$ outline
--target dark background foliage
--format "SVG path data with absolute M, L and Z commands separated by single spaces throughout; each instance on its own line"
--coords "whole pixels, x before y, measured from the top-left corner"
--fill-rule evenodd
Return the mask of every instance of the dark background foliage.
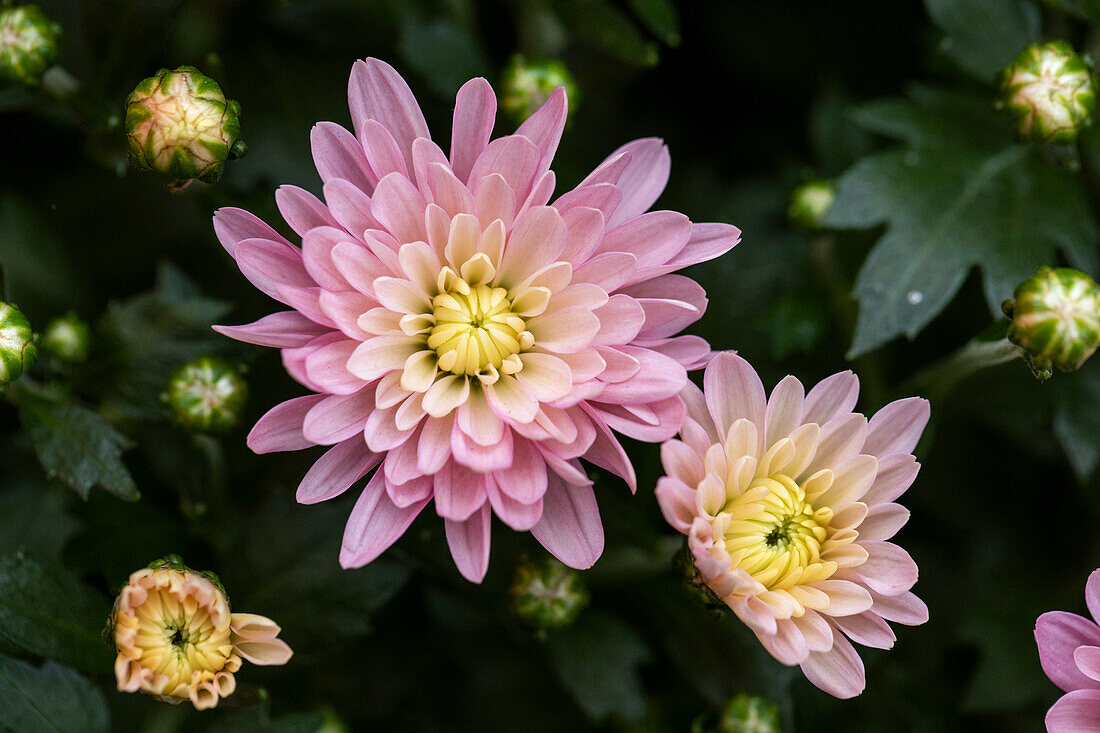
M 1097 13 L 1089 3 L 976 0 L 787 2 L 626 0 L 379 0 L 58 0 L 41 3 L 66 28 L 61 64 L 82 84 L 79 105 L 18 89 L 0 90 L 0 250 L 8 293 L 38 326 L 73 309 L 95 326 L 91 362 L 73 370 L 44 365 L 18 404 L 0 402 L 0 725 L 17 730 L 315 730 L 334 714 L 353 730 L 682 730 L 741 691 L 777 700 L 788 730 L 1035 730 L 1058 692 L 1040 671 L 1032 634 L 1035 617 L 1050 608 L 1083 612 L 1083 582 L 1100 561 L 1097 531 L 1100 363 L 1039 385 L 1018 360 L 966 377 L 958 361 L 928 371 L 996 321 L 995 305 L 1038 265 L 1067 262 L 1097 275 L 1097 136 L 1087 134 L 1077 172 L 1042 151 L 1016 145 L 992 109 L 992 75 L 1031 39 L 1063 37 L 1088 50 Z M 695 332 L 752 360 L 769 387 L 789 372 L 808 384 L 843 368 L 858 371 L 867 414 L 895 397 L 918 392 L 932 398 L 934 419 L 918 452 L 925 468 L 904 500 L 913 517 L 897 540 L 916 558 L 931 619 L 923 628 L 901 628 L 893 651 L 865 650 L 868 690 L 853 701 L 836 701 L 771 659 L 732 615 L 714 616 L 684 589 L 670 562 L 680 540 L 662 521 L 652 491 L 660 469 L 655 446 L 630 445 L 641 479 L 637 497 L 611 476 L 596 475 L 608 550 L 586 577 L 593 602 L 574 625 L 539 639 L 508 613 L 508 586 L 519 557 L 544 552 L 529 538 L 495 524 L 490 574 L 480 587 L 463 581 L 448 558 L 440 521 L 426 513 L 391 551 L 365 569 L 344 572 L 337 564 L 339 541 L 355 492 L 318 507 L 294 504 L 293 489 L 316 454 L 251 455 L 241 429 L 220 440 L 196 439 L 169 423 L 157 399 L 173 367 L 201 353 L 219 353 L 249 366 L 251 422 L 277 401 L 300 394 L 273 351 L 232 343 L 208 330 L 212 322 L 249 322 L 273 309 L 240 275 L 214 237 L 209 217 L 219 205 L 243 206 L 276 223 L 273 189 L 286 182 L 320 193 L 307 136 L 318 119 L 347 123 L 346 81 L 355 58 L 383 57 L 406 75 L 438 137 L 446 139 L 454 93 L 465 79 L 481 74 L 494 82 L 514 53 L 564 59 L 584 92 L 554 166 L 565 191 L 617 146 L 634 137 L 660 135 L 670 145 L 674 172 L 659 206 L 742 227 L 744 241 L 726 257 L 694 268 L 712 301 Z M 276 618 L 297 654 L 287 668 L 244 668 L 236 695 L 208 714 L 114 691 L 110 652 L 96 638 L 112 597 L 131 571 L 172 552 L 221 575 L 237 608 Z M 122 132 L 110 123 L 137 82 L 156 68 L 198 65 L 241 103 L 248 158 L 229 164 L 223 182 L 171 195 L 157 176 L 126 170 Z M 841 177 L 830 233 L 812 236 L 793 229 L 784 216 L 790 191 L 808 176 Z M 83 450 L 106 459 L 68 469 L 35 458 Z M 992 160 L 999 172 L 973 196 L 969 176 Z M 66 443 L 39 425 L 52 418 L 73 426 Z

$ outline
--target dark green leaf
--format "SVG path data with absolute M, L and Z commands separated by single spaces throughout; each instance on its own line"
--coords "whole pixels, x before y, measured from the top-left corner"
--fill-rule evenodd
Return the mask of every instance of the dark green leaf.
M 558 679 L 592 720 L 601 720 L 613 714 L 630 721 L 639 721 L 645 715 L 645 700 L 637 667 L 650 659 L 650 652 L 640 637 L 629 627 L 615 618 L 591 612 L 583 614 L 573 625 L 552 633 L 547 641 L 550 659 Z
M 264 704 L 248 710 L 233 711 L 224 715 L 215 723 L 206 729 L 207 733 L 316 733 L 322 730 L 324 721 L 321 715 L 309 713 L 288 715 L 272 718 L 268 704 Z
M 1011 142 L 1009 127 L 996 115 L 990 102 L 985 96 L 945 90 L 921 85 L 912 85 L 905 98 L 887 98 L 875 100 L 856 106 L 851 113 L 852 120 L 865 130 L 901 141 L 914 148 L 945 148 L 995 151 L 1002 148 Z
M 668 46 L 675 47 L 679 45 L 681 39 L 678 12 L 670 0 L 629 0 L 630 7 L 650 32 Z
M 1040 265 L 1054 263 L 1060 248 L 1075 267 L 1095 271 L 1097 231 L 1076 179 L 1052 168 L 1028 148 L 1012 147 L 992 155 L 962 150 L 891 151 L 864 159 L 839 178 L 836 202 L 826 216 L 826 225 L 843 228 L 865 228 L 886 222 L 890 226 L 863 264 L 854 289 L 861 309 L 849 357 L 861 355 L 902 334 L 912 338 L 948 304 L 974 264 L 982 267 L 985 295 L 992 313 L 998 313 L 1000 302 Z
M 942 47 L 947 54 L 966 71 L 982 81 L 992 81 L 998 71 L 1012 62 L 1028 43 L 1038 39 L 1040 31 L 1040 16 L 1038 10 L 1030 0 L 925 0 L 926 7 L 933 20 L 946 34 Z
M 1100 402 L 1100 359 L 1094 356 L 1079 372 L 1072 374 L 1055 374 L 1054 430 L 1076 475 L 1083 480 L 1092 475 L 1100 461 L 1100 409 L 1096 409 Z
M 411 67 L 422 74 L 436 93 L 449 99 L 453 97 L 457 89 L 470 78 L 487 75 L 490 66 L 476 38 L 462 26 L 444 19 L 424 21 L 410 14 L 403 23 L 400 49 L 404 61 Z
M 40 462 L 50 477 L 57 477 L 74 489 L 81 497 L 86 498 L 92 487 L 97 485 L 125 500 L 137 500 L 140 495 L 129 472 L 121 459 L 121 452 L 132 445 L 130 441 L 116 430 L 95 412 L 74 402 L 65 401 L 43 393 L 26 389 L 19 392 L 19 403 L 24 426 L 33 443 Z
M 605 53 L 627 63 L 642 66 L 654 66 L 660 60 L 656 44 L 646 39 L 634 24 L 619 10 L 604 0 L 559 0 L 554 4 L 563 20 L 584 40 L 599 48 Z
M 57 484 L 48 484 L 41 478 L 37 483 L 28 478 L 13 483 L 5 482 L 0 492 L 0 555 L 21 551 L 40 556 L 57 556 L 70 537 L 79 528 L 80 523 L 66 512 L 66 500 L 69 494 Z
M 110 668 L 110 653 L 101 635 L 110 607 L 103 598 L 59 566 L 39 562 L 17 554 L 0 558 L 0 641 L 6 646 L 31 654 L 63 662 L 85 670 L 103 671 Z
M 1072 14 L 1077 17 L 1095 23 L 1100 23 L 1100 0 L 1057 0 L 1058 4 L 1067 12 Z
M 0 299 L 7 298 L 21 306 L 31 319 L 35 319 L 67 309 L 77 307 L 86 296 L 87 284 L 78 275 L 71 256 L 46 217 L 33 204 L 17 196 L 0 194 L 0 256 L 7 293 L 0 293 Z
M 41 668 L 0 654 L 0 724 L 16 733 L 95 733 L 109 730 L 109 714 L 104 697 L 98 688 L 77 672 L 65 666 L 48 661 Z

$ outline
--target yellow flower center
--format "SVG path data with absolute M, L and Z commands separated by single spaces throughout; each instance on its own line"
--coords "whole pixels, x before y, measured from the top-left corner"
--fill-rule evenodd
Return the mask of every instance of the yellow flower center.
M 146 601 L 135 610 L 138 626 L 134 646 L 140 653 L 139 661 L 141 666 L 167 676 L 170 681 L 165 690 L 171 691 L 181 685 L 191 686 L 197 672 L 202 679 L 209 677 L 223 669 L 233 652 L 228 617 L 220 625 L 216 625 L 207 608 L 189 597 L 179 598 L 169 590 L 151 590 Z
M 793 586 L 827 579 L 837 570 L 837 563 L 820 560 L 822 546 L 832 533 L 828 527 L 834 512 L 828 507 L 814 508 L 807 499 L 805 489 L 785 474 L 754 478 L 746 491 L 729 502 L 722 512 L 730 514 L 730 523 L 724 534 L 725 549 L 730 554 L 733 567 L 743 569 L 769 590 L 787 589 Z
M 427 347 L 436 351 L 439 369 L 458 375 L 473 375 L 488 371 L 509 374 L 519 371 L 522 367 L 517 355 L 533 345 L 533 336 L 525 329 L 525 320 L 513 312 L 507 289 L 482 284 L 471 286 L 464 280 L 458 280 L 450 288 L 432 298 L 434 325 L 428 334 Z

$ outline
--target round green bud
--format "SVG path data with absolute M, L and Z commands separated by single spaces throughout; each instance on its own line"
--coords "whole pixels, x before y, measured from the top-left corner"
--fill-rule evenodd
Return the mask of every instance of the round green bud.
M 533 561 L 525 559 L 516 570 L 511 587 L 512 608 L 517 617 L 540 632 L 564 627 L 572 623 L 589 602 L 588 593 L 580 574 L 554 559 L 546 557 Z
M 14 305 L 0 302 L 0 388 L 19 378 L 22 374 L 32 368 L 37 359 L 37 350 L 34 339 L 34 333 L 26 316 Z
M 202 356 L 176 369 L 171 376 L 168 389 L 162 398 L 171 411 L 175 420 L 192 431 L 204 433 L 222 433 L 238 425 L 247 399 L 247 385 L 239 370 L 218 357 Z
M 779 709 L 777 704 L 764 698 L 743 694 L 739 694 L 724 706 L 715 729 L 715 733 L 781 733 L 781 724 Z
M 569 101 L 567 117 L 571 117 L 579 101 L 579 89 L 571 73 L 563 63 L 555 60 L 528 61 L 519 55 L 515 55 L 504 72 L 502 82 L 501 109 L 512 122 L 519 125 L 542 106 L 558 86 L 564 87 Z
M 834 182 L 830 180 L 812 180 L 799 185 L 792 194 L 788 212 L 788 216 L 791 222 L 800 227 L 810 231 L 815 231 L 821 228 L 821 220 L 832 205 L 836 195 Z
M 1037 376 L 1049 373 L 1052 367 L 1068 373 L 1077 369 L 1100 347 L 1100 286 L 1087 274 L 1073 269 L 1041 267 L 1035 275 L 1018 285 L 1012 298 L 1003 302 L 1002 309 L 1012 321 L 1007 334 L 1010 341 L 1021 347 Z
M 74 363 L 79 363 L 87 360 L 91 341 L 91 330 L 88 324 L 74 313 L 70 313 L 65 316 L 55 319 L 49 323 L 43 333 L 40 346 L 42 351 L 61 362 Z
M 54 22 L 37 5 L 23 5 L 15 7 L 0 8 L 0 81 L 31 86 L 39 85 L 45 72 L 57 63 L 60 56 L 60 40 L 62 29 L 60 25 Z
M 170 175 L 180 188 L 192 179 L 213 183 L 220 179 L 227 159 L 244 155 L 245 147 L 240 139 L 240 106 L 236 101 L 227 100 L 217 82 L 190 66 L 182 66 L 172 71 L 161 69 L 154 76 L 141 81 L 127 100 L 125 124 L 128 137 L 130 158 L 134 166 Z
M 1088 59 L 1077 54 L 1066 41 L 1030 44 L 1000 76 L 1000 96 L 996 104 L 1014 120 L 1017 134 L 1021 139 L 1050 143 L 1069 143 L 1074 141 L 1082 128 L 1090 124 L 1095 105 L 1095 86 Z

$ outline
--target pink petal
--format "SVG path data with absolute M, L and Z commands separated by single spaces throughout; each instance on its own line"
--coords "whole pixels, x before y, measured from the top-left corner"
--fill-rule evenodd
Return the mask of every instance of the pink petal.
M 368 483 L 353 508 L 345 529 L 340 556 L 340 565 L 345 568 L 361 567 L 375 559 L 401 536 L 427 503 L 426 499 L 404 508 L 397 507 L 388 496 L 383 472 L 377 471 Z
M 765 446 L 770 447 L 781 439 L 789 436 L 795 429 L 801 425 L 801 414 L 805 393 L 801 382 L 793 376 L 788 376 L 779 382 L 772 392 L 767 404 L 765 419 L 766 432 L 765 437 Z
M 622 194 L 615 185 L 608 183 L 584 185 L 562 195 L 552 205 L 565 215 L 574 207 L 583 207 L 596 209 L 600 211 L 606 219 L 613 213 L 621 200 Z
M 373 387 L 352 394 L 327 396 L 310 409 L 303 422 L 302 430 L 307 439 L 316 444 L 323 445 L 332 445 L 346 440 L 354 435 L 359 435 L 361 441 L 361 434 L 371 411 L 375 408 Z
M 724 437 L 733 423 L 742 418 L 748 419 L 757 426 L 757 435 L 761 445 L 765 431 L 766 398 L 764 389 L 759 377 L 748 362 L 731 352 L 724 352 L 717 355 L 707 367 L 704 376 L 704 393 L 707 407 L 720 436 Z M 758 453 L 762 452 L 758 446 Z
M 433 162 L 427 169 L 425 177 L 425 182 L 430 195 L 431 202 L 442 208 L 448 217 L 452 217 L 461 213 L 469 213 L 477 210 L 477 205 L 473 196 L 463 183 L 459 181 L 447 166 Z
M 633 494 L 637 489 L 637 480 L 635 471 L 632 464 L 623 447 L 604 421 L 592 407 L 583 406 L 585 411 L 591 418 L 596 430 L 596 437 L 588 451 L 584 454 L 584 458 L 595 465 L 606 470 L 624 479 Z
M 331 122 L 319 122 L 313 129 L 310 136 L 313 158 L 319 174 L 323 182 L 327 183 L 335 179 L 344 179 L 365 193 L 372 191 L 378 179 L 368 163 L 362 147 L 353 134 L 341 126 Z
M 887 540 L 894 536 L 908 521 L 910 514 L 909 510 L 897 504 L 891 503 L 882 503 L 871 507 L 866 517 L 858 528 L 860 540 Z
M 477 179 L 471 176 L 471 186 L 475 198 L 478 218 L 483 228 L 487 228 L 495 221 L 500 220 L 506 228 L 511 226 L 517 211 L 516 194 L 503 176 L 498 173 L 492 173 Z
M 483 475 L 452 461 L 435 474 L 434 489 L 436 512 L 446 519 L 457 521 L 465 521 L 484 505 L 487 499 Z
M 690 371 L 705 367 L 714 356 L 709 344 L 706 340 L 694 335 L 684 335 L 671 338 L 661 339 L 640 339 L 635 342 L 636 346 L 653 350 L 663 354 L 677 361 L 686 369 Z
M 820 689 L 840 699 L 848 699 L 859 695 L 865 687 L 865 670 L 861 659 L 851 643 L 841 635 L 834 633 L 834 644 L 829 652 L 811 652 L 807 658 L 800 666 L 809 681 Z
M 483 390 L 472 389 L 468 400 L 460 406 L 457 412 L 457 424 L 460 430 L 480 445 L 487 446 L 495 445 L 503 439 L 504 424 L 500 417 L 491 409 Z
M 646 138 L 633 141 L 619 148 L 610 158 L 624 152 L 629 152 L 631 156 L 627 167 L 618 180 L 618 186 L 623 195 L 622 202 L 608 223 L 608 227 L 614 227 L 649 210 L 666 186 L 670 171 L 671 162 L 667 147 L 659 138 Z
M 249 281 L 264 293 L 282 302 L 285 296 L 279 291 L 279 286 L 302 287 L 314 286 L 314 282 L 305 269 L 300 251 L 292 246 L 263 239 L 247 239 L 238 243 L 234 251 L 234 256 L 242 272 Z
M 360 434 L 333 447 L 314 463 L 302 480 L 296 492 L 296 498 L 299 503 L 310 504 L 321 502 L 335 497 L 341 494 L 381 462 L 382 456 L 369 451 Z
M 929 617 L 927 606 L 913 592 L 908 592 L 892 597 L 883 596 L 871 591 L 874 600 L 873 611 L 888 621 L 911 626 L 925 624 Z
M 286 664 L 294 654 L 291 649 L 285 641 L 276 638 L 257 641 L 240 641 L 233 645 L 233 649 L 239 656 L 253 664 L 261 666 L 282 665 Z
M 412 148 L 412 169 L 415 174 L 413 178 L 419 185 L 420 190 L 427 196 L 426 188 L 428 167 L 439 165 L 449 173 L 450 166 L 446 156 L 437 144 L 427 138 L 421 137 L 414 140 Z
M 531 443 L 522 438 L 514 441 L 513 450 L 513 461 L 509 467 L 494 472 L 496 484 L 505 495 L 517 502 L 528 505 L 540 500 L 546 491 L 548 483 L 545 461 Z
M 902 495 L 912 484 L 918 473 L 920 466 L 912 455 L 899 453 L 885 456 L 879 462 L 875 480 L 863 498 L 863 502 L 871 506 L 892 501 Z
M 261 239 L 273 241 L 287 246 L 291 244 L 267 224 L 251 213 L 242 209 L 233 207 L 224 207 L 217 210 L 213 217 L 213 224 L 217 237 L 225 249 L 232 255 L 238 243 L 247 239 Z
M 386 479 L 387 489 L 398 506 L 406 505 L 410 502 L 403 502 L 396 499 L 392 490 L 393 486 L 402 486 L 423 477 L 417 466 L 417 458 L 416 453 L 419 440 L 419 432 L 415 427 L 408 438 L 392 449 L 385 455 L 384 470 Z
M 363 381 L 348 370 L 349 359 L 361 343 L 351 339 L 344 339 L 319 347 L 305 358 L 305 371 L 311 381 L 321 390 L 337 394 L 348 394 L 360 390 L 364 385 Z
M 457 94 L 452 125 L 452 137 L 450 161 L 455 174 L 460 181 L 466 183 L 474 163 L 484 150 L 490 138 L 494 124 L 497 104 L 495 94 L 489 83 L 484 79 L 479 77 L 466 82 Z
M 517 129 L 516 135 L 524 137 L 534 143 L 540 155 L 539 172 L 547 170 L 555 153 L 567 119 L 567 101 L 564 87 L 558 87 L 551 94 L 545 103 Z
M 1073 654 L 1074 660 L 1079 670 L 1084 674 L 1093 680 L 1100 681 L 1100 647 L 1096 646 L 1081 646 L 1076 649 Z
M 857 402 L 859 385 L 857 377 L 849 370 L 831 376 L 815 385 L 806 396 L 802 422 L 823 425 L 838 416 L 851 412 Z
M 371 206 L 370 197 L 360 188 L 348 181 L 341 179 L 331 179 L 324 184 L 323 191 L 328 207 L 333 216 L 345 230 L 358 239 L 362 238 L 364 232 L 368 229 L 378 229 L 382 225 L 371 216 Z
M 863 449 L 867 453 L 880 457 L 893 453 L 912 453 L 930 416 L 929 402 L 921 398 L 908 398 L 892 402 L 878 411 L 869 422 L 867 439 Z
M 352 339 L 362 341 L 373 337 L 373 334 L 361 328 L 359 322 L 361 315 L 374 309 L 377 302 L 356 291 L 351 290 L 341 291 L 334 291 L 322 290 L 319 297 L 319 305 L 322 311 L 335 323 L 342 333 Z
M 578 264 L 587 262 L 602 240 L 603 235 L 606 228 L 603 214 L 599 209 L 577 206 L 563 212 L 562 217 L 566 227 L 566 244 L 561 254 L 563 260 Z
M 1083 674 L 1074 661 L 1074 652 L 1080 646 L 1100 646 L 1100 630 L 1095 623 L 1075 614 L 1059 611 L 1043 613 L 1036 621 L 1035 634 L 1041 665 L 1048 678 L 1066 692 L 1078 689 L 1100 689 L 1100 683 Z
M 629 346 L 620 346 L 619 350 L 637 361 L 640 365 L 639 371 L 632 377 L 623 381 L 607 385 L 599 398 L 600 402 L 615 404 L 638 404 L 658 402 L 678 395 L 688 381 L 686 370 L 676 361 L 655 351 Z
M 726 253 L 740 242 L 741 231 L 732 225 L 720 223 L 697 223 L 692 225 L 692 233 L 688 242 L 680 253 L 667 264 L 679 269 L 714 259 Z
M 372 381 L 390 371 L 402 369 L 406 360 L 420 349 L 420 345 L 410 337 L 402 335 L 400 336 L 379 336 L 360 343 L 346 361 L 346 369 L 364 381 Z
M 506 285 L 517 284 L 532 273 L 556 261 L 565 244 L 565 224 L 560 214 L 552 207 L 541 206 L 531 209 L 517 219 L 507 242 L 497 273 L 500 282 Z
M 395 173 L 406 178 L 410 177 L 411 165 L 407 160 L 398 143 L 389 130 L 380 123 L 374 120 L 368 120 L 363 125 L 358 135 L 362 145 L 367 161 L 375 176 L 380 179 L 390 174 Z
M 333 262 L 341 274 L 356 290 L 369 296 L 374 297 L 373 283 L 377 278 L 391 275 L 393 271 L 388 268 L 369 250 L 352 243 L 342 243 L 335 246 L 332 251 Z
M 1045 721 L 1047 733 L 1100 733 L 1100 690 L 1076 690 L 1065 695 L 1056 702 L 1047 713 Z
M 510 378 L 503 378 L 494 384 L 485 388 L 486 397 L 493 410 L 503 418 L 514 423 L 528 423 L 534 420 L 539 408 L 539 403 L 517 380 Z
M 593 312 L 600 321 L 600 329 L 594 340 L 598 344 L 607 345 L 626 344 L 632 341 L 639 333 L 646 321 L 647 316 L 639 302 L 632 297 L 622 294 L 615 294 L 609 299 L 608 303 L 598 308 Z
M 372 200 L 372 214 L 401 244 L 426 240 L 426 233 L 424 227 L 426 202 L 423 196 L 408 178 L 398 173 L 392 173 L 381 179 L 375 190 Z
M 273 452 L 300 450 L 315 445 L 303 436 L 303 422 L 309 411 L 317 404 L 325 399 L 325 395 L 308 395 L 289 400 L 273 407 L 259 419 L 247 437 L 247 444 L 252 451 L 258 454 Z
M 476 192 L 482 179 L 496 174 L 502 178 L 517 199 L 521 201 L 525 199 L 537 174 L 540 156 L 538 148 L 527 138 L 514 135 L 491 141 L 474 164 L 469 179 L 469 184 Z M 519 202 L 514 200 L 513 206 Z
M 910 555 L 903 549 L 889 542 L 881 541 L 859 541 L 869 554 L 868 560 L 854 569 L 870 589 L 878 593 L 889 596 L 898 595 L 909 590 L 916 582 L 918 575 L 918 568 Z
M 1092 572 L 1087 580 L 1085 596 L 1087 607 L 1094 620 L 1100 619 L 1100 569 Z
M 851 413 L 834 418 L 822 427 L 820 433 L 816 452 L 810 464 L 803 472 L 802 476 L 809 476 L 821 469 L 834 469 L 842 462 L 860 452 L 865 440 L 867 425 L 867 418 L 857 413 Z
M 477 443 L 459 429 L 453 429 L 451 435 L 451 450 L 455 461 L 480 473 L 502 470 L 511 464 L 513 459 L 513 439 L 511 430 L 503 432 L 503 440 L 491 446 L 485 446 Z
M 311 278 L 320 286 L 328 290 L 350 290 L 351 286 L 333 262 L 332 250 L 341 243 L 349 242 L 351 238 L 342 228 L 327 226 L 318 226 L 303 234 L 303 263 Z
M 213 330 L 226 336 L 242 342 L 264 346 L 282 348 L 294 348 L 303 346 L 318 336 L 326 333 L 328 329 L 317 324 L 296 311 L 282 311 L 262 318 L 252 323 L 238 326 L 226 326 L 218 325 L 212 326 Z
M 597 408 L 596 413 L 610 428 L 628 437 L 645 442 L 662 442 L 674 436 L 682 424 L 685 414 L 684 403 L 678 395 L 667 399 L 645 405 L 615 405 L 593 402 L 593 407 Z
M 799 630 L 796 624 L 787 619 L 779 622 L 775 633 L 769 634 L 757 632 L 757 637 L 766 649 L 775 659 L 788 666 L 800 663 L 809 653 L 805 638 Z
M 450 446 L 450 436 L 454 422 L 454 415 L 449 415 L 443 418 L 430 418 L 425 421 L 421 434 L 417 452 L 417 467 L 424 474 L 433 475 L 442 469 L 451 455 Z
M 851 640 L 868 647 L 883 649 L 889 649 L 893 647 L 896 637 L 886 622 L 874 612 L 866 612 L 861 614 L 833 618 L 832 623 L 847 635 Z
M 363 61 L 355 61 L 349 83 L 349 105 L 356 134 L 360 136 L 360 131 L 367 119 L 377 120 L 393 135 L 410 167 L 412 142 L 419 137 L 431 138 L 422 112 L 407 84 L 393 68 L 384 62 L 374 58 L 369 58 Z
M 434 476 L 421 476 L 402 484 L 394 484 L 387 476 L 386 485 L 386 492 L 392 502 L 399 508 L 411 506 L 419 502 L 428 500 L 432 497 L 434 488 Z
M 634 254 L 615 252 L 602 254 L 593 258 L 574 270 L 572 282 L 577 283 L 592 283 L 609 293 L 614 291 L 630 280 L 637 267 L 637 259 Z
M 445 519 L 445 532 L 452 556 L 459 571 L 468 580 L 475 583 L 481 583 L 487 572 L 489 559 L 491 511 L 487 502 L 478 513 L 464 521 L 460 522 L 449 519 Z
M 288 224 L 299 236 L 303 236 L 310 230 L 319 226 L 336 226 L 337 223 L 325 205 L 311 193 L 299 187 L 291 185 L 282 185 L 275 192 L 276 202 L 281 214 Z
M 531 530 L 533 536 L 552 554 L 568 566 L 578 569 L 586 569 L 592 566 L 602 553 L 604 544 L 603 530 L 594 493 L 590 486 L 580 486 L 564 483 L 557 475 L 548 476 L 548 487 L 543 499 L 543 514 L 539 521 Z
M 496 481 L 490 477 L 486 483 L 490 506 L 495 514 L 507 525 L 515 531 L 529 531 L 538 521 L 542 516 L 543 503 L 541 498 L 530 504 L 524 504 L 516 501 L 501 491 Z
M 646 268 L 665 264 L 683 249 L 691 235 L 691 221 L 681 213 L 669 211 L 655 211 L 634 218 L 605 233 L 604 238 L 598 249 L 599 252 L 630 252 L 638 258 L 638 272 L 633 280 L 639 280 L 642 271 Z

